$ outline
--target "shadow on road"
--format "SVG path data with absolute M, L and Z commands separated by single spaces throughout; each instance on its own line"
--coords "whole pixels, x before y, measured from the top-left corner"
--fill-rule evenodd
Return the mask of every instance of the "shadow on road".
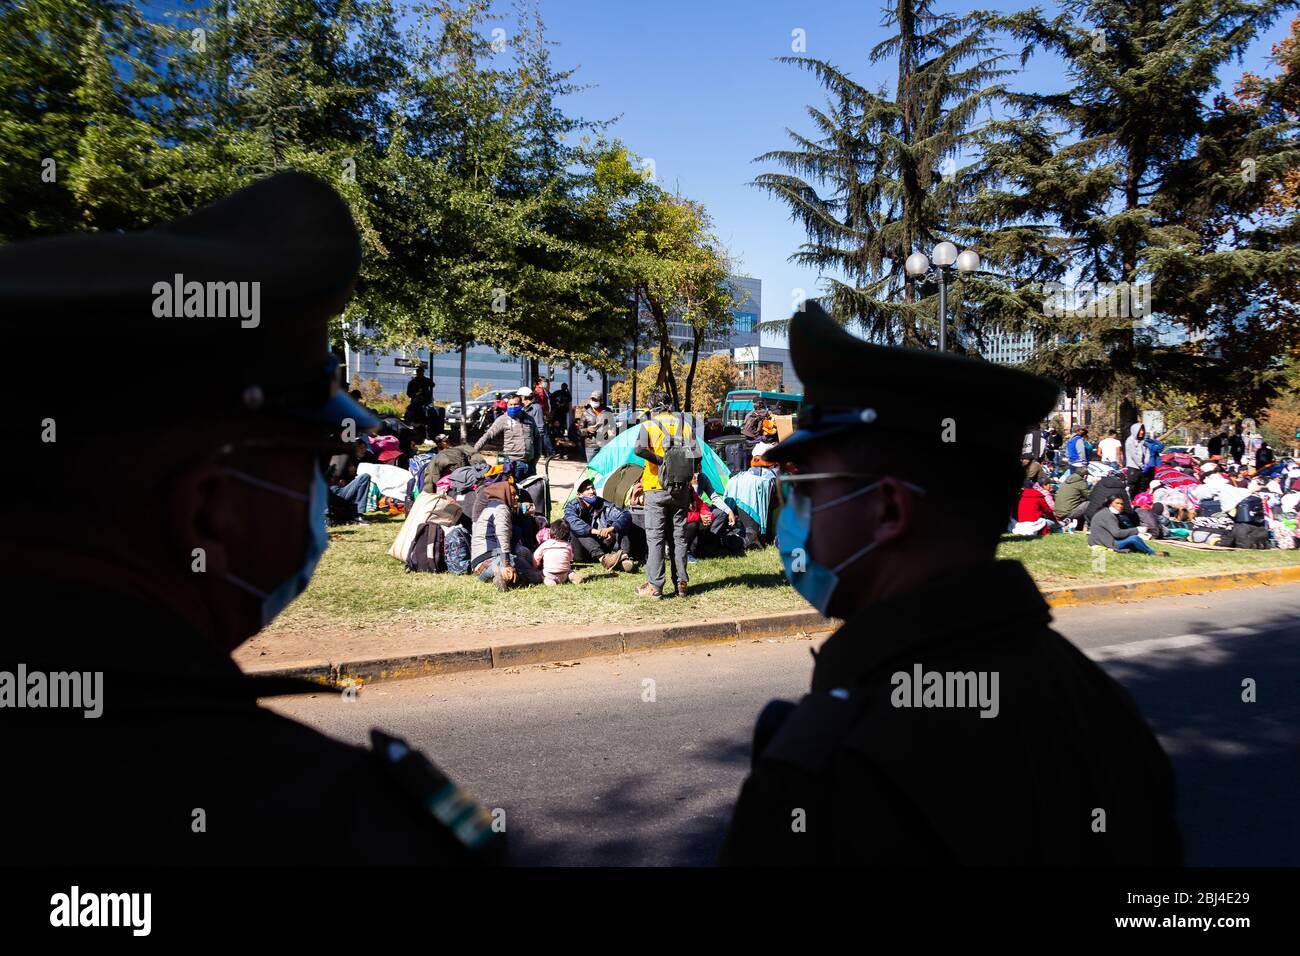
M 1188 865 L 1296 865 L 1300 860 L 1300 829 L 1294 820 L 1300 787 L 1300 620 L 1281 616 L 1238 629 L 1219 622 L 1198 622 L 1186 631 L 1208 639 L 1203 644 L 1104 661 L 1102 666 L 1130 691 L 1170 755 L 1177 778 L 1179 816 Z M 715 859 L 749 760 L 750 740 L 717 737 L 681 757 L 675 773 L 647 771 L 624 775 L 579 806 L 548 806 L 546 831 L 567 836 L 530 840 L 531 827 L 522 826 L 513 845 L 517 862 L 527 865 L 708 865 Z M 1256 682 L 1256 703 L 1243 702 L 1243 680 Z
M 1185 631 L 1211 639 L 1202 645 L 1103 662 L 1105 669 L 1129 690 L 1169 753 L 1177 777 L 1179 818 L 1183 832 L 1186 862 L 1190 865 L 1300 865 L 1300 828 L 1295 821 L 1300 790 L 1300 621 L 1288 616 L 1253 622 L 1249 628 L 1236 628 L 1221 621 L 1197 622 Z M 1256 682 L 1256 703 L 1243 702 L 1245 679 Z
M 719 768 L 736 785 L 717 786 L 664 784 L 668 775 L 648 771 L 622 776 L 617 782 L 597 790 L 591 803 L 575 806 L 547 806 L 546 830 L 569 830 L 574 839 L 532 837 L 526 818 L 511 840 L 512 857 L 517 865 L 569 866 L 574 865 L 709 865 L 716 859 L 740 784 L 749 766 L 750 741 L 716 738 L 694 749 L 684 761 L 687 779 L 707 781 L 718 776 Z

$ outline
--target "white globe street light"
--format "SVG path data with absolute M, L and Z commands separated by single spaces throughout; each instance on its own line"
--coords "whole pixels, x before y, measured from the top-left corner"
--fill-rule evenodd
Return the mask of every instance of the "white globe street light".
M 958 253 L 956 246 L 952 243 L 947 241 L 943 241 L 936 245 L 931 255 L 931 259 L 934 264 L 941 267 L 945 267 L 952 266 L 956 260 Z
M 906 273 L 913 278 L 925 277 L 937 281 L 939 292 L 939 351 L 946 351 L 947 338 L 946 333 L 946 293 L 948 274 L 955 264 L 958 271 L 964 274 L 978 272 L 981 263 L 978 254 L 972 250 L 964 250 L 959 253 L 956 246 L 952 242 L 944 241 L 937 244 L 928 258 L 923 252 L 914 252 L 907 257 L 904 264 Z
M 930 269 L 930 262 L 924 253 L 916 252 L 907 257 L 905 264 L 905 270 L 909 276 L 918 277 L 923 275 Z

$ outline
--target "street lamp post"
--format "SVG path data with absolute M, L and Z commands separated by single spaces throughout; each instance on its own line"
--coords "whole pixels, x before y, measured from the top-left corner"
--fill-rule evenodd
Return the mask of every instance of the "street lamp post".
M 940 352 L 947 351 L 947 286 L 950 273 L 953 268 L 964 275 L 978 271 L 980 264 L 979 255 L 972 250 L 965 250 L 959 253 L 955 245 L 947 240 L 935 245 L 930 257 L 921 252 L 916 252 L 908 256 L 905 262 L 905 270 L 910 277 L 937 282 L 939 295 L 938 312 L 939 338 L 938 348 Z

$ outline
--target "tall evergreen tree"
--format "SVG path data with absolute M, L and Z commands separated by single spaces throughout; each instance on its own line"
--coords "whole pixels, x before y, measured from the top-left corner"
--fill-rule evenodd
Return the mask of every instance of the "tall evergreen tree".
M 1136 398 L 1153 388 L 1169 387 L 1201 396 L 1208 414 L 1228 409 L 1257 407 L 1271 395 L 1274 359 L 1294 345 L 1294 308 L 1285 286 L 1300 264 L 1293 224 L 1251 222 L 1251 215 L 1282 176 L 1297 164 L 1294 118 L 1214 98 L 1223 66 L 1241 54 L 1291 0 L 1092 0 L 1080 10 L 1048 20 L 1037 9 L 1004 20 L 1019 36 L 1064 58 L 1071 87 L 1060 95 L 1026 94 L 1013 97 L 1022 114 L 1000 125 L 1001 145 L 986 153 L 1001 186 L 982 197 L 990 215 L 1015 224 L 1000 244 L 989 242 L 984 255 L 1023 278 L 1056 275 L 1066 284 L 1100 283 L 1099 291 L 1039 310 L 1040 344 L 1033 366 L 1096 394 L 1116 388 Z M 991 320 L 1018 323 L 1027 320 L 1024 298 L 1001 297 L 980 307 Z M 1154 316 L 1143 316 L 1130 305 L 1142 283 L 1149 283 Z M 1170 332 L 1185 333 L 1192 341 L 1174 344 Z M 1131 402 L 1122 417 L 1133 421 L 1135 408 Z
M 933 12 L 931 0 L 895 0 L 884 8 L 883 26 L 893 32 L 870 51 L 871 63 L 896 60 L 898 73 L 892 97 L 885 89 L 874 92 L 852 80 L 847 72 L 823 60 L 805 56 L 780 58 L 814 73 L 829 95 L 827 108 L 807 107 L 816 132 L 811 137 L 787 130 L 795 148 L 767 152 L 756 161 L 777 163 L 789 172 L 760 174 L 753 184 L 789 204 L 792 218 L 804 227 L 808 240 L 790 260 L 828 272 L 826 298 L 833 316 L 878 340 L 914 346 L 929 345 L 937 336 L 937 297 L 907 276 L 902 265 L 909 254 L 944 240 L 960 240 L 971 225 L 971 200 L 989 174 L 978 164 L 959 165 L 976 143 L 979 110 L 996 105 L 1004 91 L 998 80 L 1010 72 L 993 42 L 988 17 L 982 12 L 963 17 Z M 954 296 L 959 330 L 977 319 L 961 308 L 960 296 Z
M 132 228 L 153 221 L 159 209 L 155 189 L 165 183 L 158 168 L 155 130 L 166 123 L 159 98 L 161 47 L 155 28 L 132 3 L 109 0 L 44 0 L 39 4 L 0 0 L 0 241 L 79 229 Z

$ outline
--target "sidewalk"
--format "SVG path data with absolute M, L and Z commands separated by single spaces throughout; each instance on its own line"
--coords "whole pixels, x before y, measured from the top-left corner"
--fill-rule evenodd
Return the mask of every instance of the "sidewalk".
M 552 502 L 558 507 L 568 498 L 580 476 L 586 469 L 586 463 L 556 459 L 552 459 L 548 466 L 545 461 L 538 461 L 538 473 L 547 476 L 550 484 Z
M 492 634 L 469 630 L 436 631 L 387 627 L 312 631 L 283 631 L 255 637 L 235 652 L 234 659 L 247 673 L 305 677 L 331 684 L 349 684 L 550 662 L 689 644 L 721 643 L 827 632 L 837 624 L 809 609 L 764 615 L 650 627 L 620 628 L 609 626 L 539 628 Z M 1300 565 L 1261 569 L 1049 589 L 1043 592 L 1052 606 L 1123 602 L 1170 595 L 1300 582 Z

